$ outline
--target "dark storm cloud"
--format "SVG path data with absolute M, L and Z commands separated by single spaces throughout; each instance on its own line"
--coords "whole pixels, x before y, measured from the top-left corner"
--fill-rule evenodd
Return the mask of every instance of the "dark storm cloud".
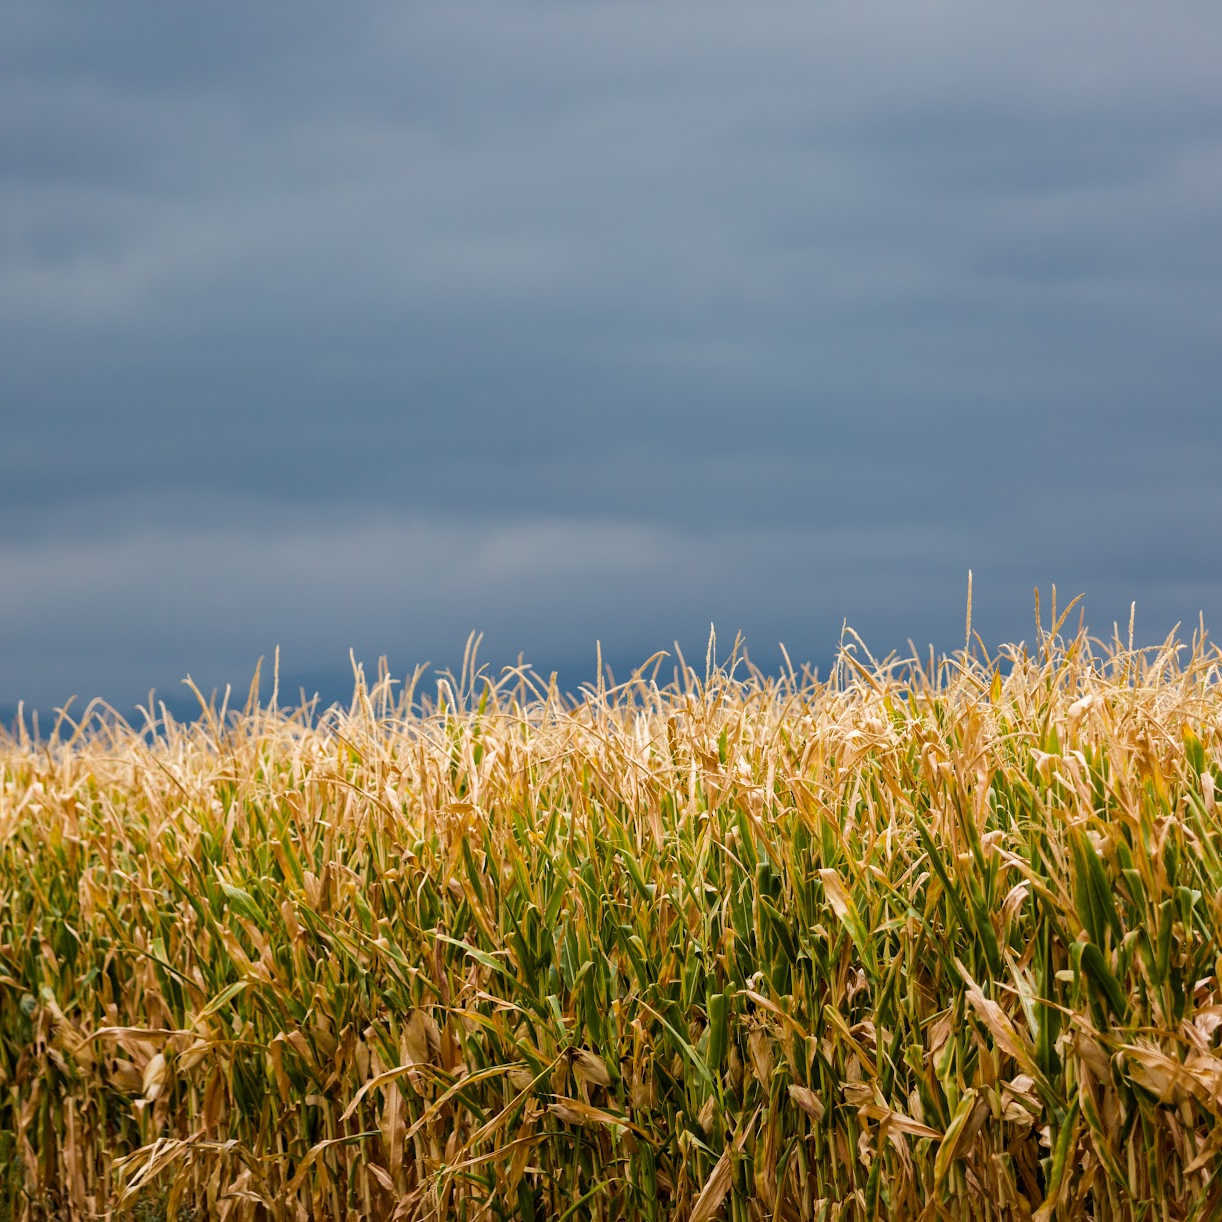
M 709 622 L 826 658 L 844 618 L 898 646 L 907 635 L 954 644 L 968 566 L 986 632 L 1024 634 L 1033 583 L 1088 590 L 1092 621 L 1106 626 L 1136 597 L 1152 633 L 1218 607 L 1216 442 L 1222 308 L 1222 21 L 1213 5 L 1071 3 L 1041 16 L 958 3 L 911 4 L 679 4 L 214 5 L 186 14 L 149 3 L 17 5 L 0 58 L 0 392 L 7 407 L 0 457 L 0 700 L 98 690 L 121 698 L 192 671 L 243 672 L 279 639 L 309 668 L 344 658 L 348 646 L 448 661 L 470 627 L 488 627 L 504 657 L 585 658 L 597 636 L 634 661 Z

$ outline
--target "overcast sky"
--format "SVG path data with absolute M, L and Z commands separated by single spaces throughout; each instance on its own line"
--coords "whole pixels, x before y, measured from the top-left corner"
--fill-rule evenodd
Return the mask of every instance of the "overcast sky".
M 370 665 L 456 664 L 468 631 L 483 629 L 490 661 L 531 660 L 574 684 L 593 677 L 595 640 L 620 671 L 677 638 L 701 655 L 710 620 L 727 646 L 739 628 L 762 665 L 784 640 L 794 658 L 827 664 L 846 618 L 878 653 L 914 641 L 960 644 L 967 569 L 974 569 L 977 625 L 990 642 L 1032 637 L 1032 586 L 1085 595 L 1088 622 L 1105 634 L 1136 599 L 1142 640 L 1222 611 L 1222 427 L 1222 8 L 1213 0 L 1065 0 L 1054 6 L 880 0 L 874 3 L 554 2 L 72 4 L 34 0 L 6 5 L 0 78 L 0 706 L 100 695 L 122 705 L 192 674 L 204 685 L 248 680 L 256 659 L 280 644 L 285 675 L 342 685 L 350 647 Z

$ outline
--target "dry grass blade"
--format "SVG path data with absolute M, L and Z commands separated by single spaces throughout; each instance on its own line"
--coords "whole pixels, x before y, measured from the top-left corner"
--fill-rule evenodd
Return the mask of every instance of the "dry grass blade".
M 714 1166 L 692 1208 L 687 1222 L 708 1222 L 718 1216 L 732 1183 L 735 1159 L 740 1153 L 759 1115 L 758 1108 L 749 1121 L 726 1147 Z

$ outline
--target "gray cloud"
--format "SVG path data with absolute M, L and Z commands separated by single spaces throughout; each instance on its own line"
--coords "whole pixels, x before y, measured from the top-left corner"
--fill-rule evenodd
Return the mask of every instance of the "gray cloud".
M 977 571 L 979 605 L 1000 636 L 1026 632 L 1030 585 L 1080 582 L 1104 624 L 1137 598 L 1154 625 L 1216 609 L 1218 323 L 1222 304 L 1222 20 L 1211 3 L 1115 6 L 1079 0 L 1042 15 L 949 2 L 919 7 L 886 5 L 531 4 L 217 6 L 183 15 L 149 3 L 17 5 L 0 70 L 0 397 L 8 405 L 0 457 L 0 700 L 171 683 L 187 670 L 241 671 L 278 639 L 314 668 L 355 644 L 415 661 L 486 625 L 505 654 L 583 658 L 597 636 L 634 658 L 716 619 L 825 657 L 844 617 L 898 645 L 906 635 L 956 642 L 966 568 Z
M 975 565 L 977 626 L 988 640 L 1030 635 L 1031 587 L 1056 573 L 1063 598 L 1087 590 L 1090 622 L 1100 629 L 1127 617 L 1129 600 L 1138 599 L 1142 627 L 1160 639 L 1175 619 L 1195 624 L 1196 610 L 1217 604 L 1220 580 L 1179 530 L 1179 517 L 1210 507 L 1206 496 L 1172 505 L 1118 491 L 1086 497 L 1080 492 L 995 515 L 989 547 L 979 545 L 979 524 L 971 515 L 923 526 L 896 521 L 845 525 L 694 527 L 556 516 L 501 524 L 441 519 L 352 518 L 295 520 L 252 499 L 233 506 L 214 527 L 130 524 L 115 536 L 0 548 L 4 574 L 0 616 L 9 629 L 6 668 L 38 666 L 22 695 L 46 707 L 73 692 L 132 702 L 154 684 L 172 695 L 187 670 L 206 687 L 248 678 L 257 657 L 282 646 L 288 676 L 308 671 L 337 695 L 346 675 L 348 647 L 369 663 L 384 651 L 404 670 L 420 661 L 454 665 L 468 631 L 487 631 L 484 655 L 498 667 L 521 652 L 545 670 L 558 665 L 570 686 L 591 677 L 595 639 L 620 674 L 677 638 L 691 657 L 700 653 L 711 620 L 726 644 L 741 627 L 756 660 L 774 663 L 777 642 L 827 668 L 845 618 L 880 655 L 913 640 L 949 648 L 960 642 L 966 559 Z M 197 505 L 196 523 L 210 516 Z

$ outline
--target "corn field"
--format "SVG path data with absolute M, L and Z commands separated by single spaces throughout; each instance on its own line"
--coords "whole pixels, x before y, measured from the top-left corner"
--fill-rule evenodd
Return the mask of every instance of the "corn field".
M 489 675 L 470 644 L 461 676 L 367 680 L 358 666 L 350 707 L 261 705 L 257 678 L 241 711 L 210 699 L 196 723 L 158 717 L 155 735 L 95 706 L 39 742 L 18 721 L 0 742 L 0 1219 L 689 1219 L 1208 1219 L 1222 1215 L 1222 823 L 1216 797 L 1222 762 L 1221 655 L 1202 632 L 1149 649 L 1065 631 L 1057 610 L 1032 644 L 989 652 L 978 635 L 952 656 L 874 659 L 851 635 L 832 672 L 760 673 L 739 651 L 698 668 L 657 656 L 618 686 L 605 674 L 571 698 L 523 667 Z

